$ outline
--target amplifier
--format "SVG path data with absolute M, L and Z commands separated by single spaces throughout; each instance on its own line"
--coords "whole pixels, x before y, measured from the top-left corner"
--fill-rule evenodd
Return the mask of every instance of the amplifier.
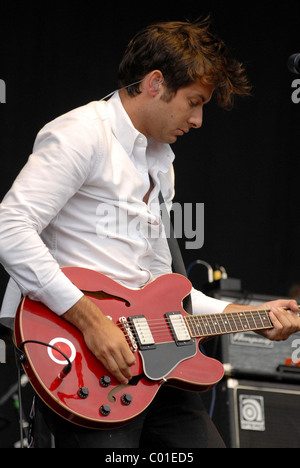
M 217 397 L 213 420 L 228 448 L 300 448 L 300 386 L 289 384 L 239 380 L 226 377 L 217 387 Z
M 293 355 L 298 356 L 298 351 L 300 347 L 300 333 L 292 335 L 288 340 L 280 342 L 276 342 L 268 340 L 261 336 L 252 332 L 240 333 L 220 337 L 220 354 L 219 359 L 223 363 L 226 376 L 253 378 L 267 380 L 294 381 L 300 381 L 300 367 L 292 365 Z
M 280 342 L 271 341 L 253 332 L 244 332 L 236 334 L 224 335 L 218 338 L 217 357 L 224 365 L 225 371 L 225 375 L 229 376 L 263 380 L 300 381 L 300 367 L 294 365 L 296 361 L 300 359 L 300 333 L 292 335 L 288 340 Z M 236 294 L 229 292 L 222 291 L 214 297 L 232 302 L 243 304 L 243 299 Z M 247 305 L 257 305 L 279 298 L 274 296 L 252 295 L 250 299 L 247 301 Z

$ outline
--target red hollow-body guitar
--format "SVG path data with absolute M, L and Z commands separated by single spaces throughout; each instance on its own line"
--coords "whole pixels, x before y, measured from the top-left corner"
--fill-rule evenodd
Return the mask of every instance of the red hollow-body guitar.
M 93 301 L 97 304 L 101 311 L 122 329 L 132 351 L 136 356 L 136 364 L 130 368 L 133 376 L 128 385 L 120 385 L 88 349 L 79 330 L 38 302 L 25 298 L 20 305 L 15 321 L 15 344 L 22 352 L 22 364 L 27 375 L 36 392 L 51 409 L 64 418 L 81 426 L 98 429 L 120 426 L 129 422 L 147 408 L 162 385 L 166 384 L 195 391 L 207 391 L 222 379 L 224 371 L 222 364 L 202 354 L 199 349 L 199 342 L 211 336 L 244 331 L 265 329 L 273 327 L 266 310 L 191 316 L 183 310 L 182 301 L 190 292 L 192 284 L 184 277 L 177 274 L 163 275 L 139 290 L 129 289 L 101 274 L 87 269 L 70 267 L 62 269 L 66 276 Z

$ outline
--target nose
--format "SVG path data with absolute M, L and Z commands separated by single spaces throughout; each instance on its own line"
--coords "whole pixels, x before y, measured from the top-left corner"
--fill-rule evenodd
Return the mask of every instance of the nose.
M 189 123 L 191 126 L 191 127 L 196 129 L 201 127 L 203 122 L 203 111 L 202 107 L 193 112 L 189 119 Z

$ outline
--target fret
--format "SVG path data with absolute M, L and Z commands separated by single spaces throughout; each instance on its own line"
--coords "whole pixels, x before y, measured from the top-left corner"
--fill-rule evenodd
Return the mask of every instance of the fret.
M 237 331 L 241 330 L 242 325 L 241 320 L 239 314 L 232 314 L 232 317 L 235 328 L 235 331 Z
M 198 316 L 192 317 L 188 317 L 190 316 L 186 317 L 187 324 L 189 328 L 191 336 L 202 336 L 204 333 L 202 329 L 198 320 Z M 190 318 L 194 318 L 196 320 L 189 320 Z
M 211 331 L 212 329 L 212 334 L 216 335 L 220 333 L 219 332 L 217 329 L 217 325 L 218 325 L 216 320 L 215 318 L 215 314 L 213 314 L 209 316 L 209 320 Z
M 240 331 L 245 331 L 243 330 L 249 329 L 249 323 L 247 315 L 243 312 L 238 312 L 237 314 L 239 318 L 240 326 Z
M 196 316 L 195 319 L 196 330 L 196 334 L 193 336 L 203 336 L 207 335 L 207 330 L 203 322 L 202 317 L 198 316 Z
M 238 315 L 233 313 L 231 313 L 231 317 L 233 326 L 234 327 L 234 331 L 239 331 L 239 328 L 235 319 L 237 316 L 238 318 Z
M 236 329 L 232 315 L 232 313 L 228 313 L 226 314 L 227 316 L 227 321 L 229 325 L 230 329 L 229 328 L 230 332 L 235 332 L 236 330 Z
M 256 313 L 256 311 L 247 311 L 246 310 L 245 315 L 247 321 L 248 327 L 249 330 L 253 329 L 254 330 L 259 328 L 259 323 L 258 325 L 255 317 Z
M 203 325 L 205 332 L 205 336 L 206 334 L 208 336 L 213 335 L 210 325 L 209 320 L 209 316 L 205 316 L 201 317 L 202 319 L 202 325 Z
M 260 323 L 262 327 L 268 327 L 268 329 L 271 325 L 272 327 L 272 323 L 267 312 L 268 311 L 260 310 L 262 311 L 257 311 L 257 315 L 259 316 Z
M 191 336 L 195 336 L 195 322 L 187 321 L 188 328 Z
M 216 314 L 216 319 L 218 322 L 219 326 L 220 334 L 222 334 L 226 333 L 228 329 L 227 326 L 228 324 L 227 317 L 224 317 L 220 314 Z M 224 315 L 226 315 L 225 313 Z
M 233 331 L 230 318 L 230 314 L 225 313 L 225 314 L 220 315 L 221 318 L 224 326 L 225 328 L 225 332 L 223 333 L 233 332 L 234 330 Z
M 244 325 L 244 330 L 255 330 L 259 328 L 259 326 L 256 321 L 252 311 L 245 311 L 244 314 L 244 321 L 245 327 Z
M 255 324 L 255 325 L 257 328 L 262 327 L 264 327 L 264 323 L 261 318 L 259 311 L 251 311 L 251 315 Z

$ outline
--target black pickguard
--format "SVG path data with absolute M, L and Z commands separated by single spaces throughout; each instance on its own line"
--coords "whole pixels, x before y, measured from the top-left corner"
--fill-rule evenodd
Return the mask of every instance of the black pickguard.
M 159 380 L 167 377 L 168 374 L 181 362 L 194 356 L 197 352 L 196 339 L 191 339 L 186 346 L 179 346 L 174 342 L 158 343 L 154 348 L 141 350 L 139 351 L 143 361 L 144 372 L 147 377 L 152 380 Z

